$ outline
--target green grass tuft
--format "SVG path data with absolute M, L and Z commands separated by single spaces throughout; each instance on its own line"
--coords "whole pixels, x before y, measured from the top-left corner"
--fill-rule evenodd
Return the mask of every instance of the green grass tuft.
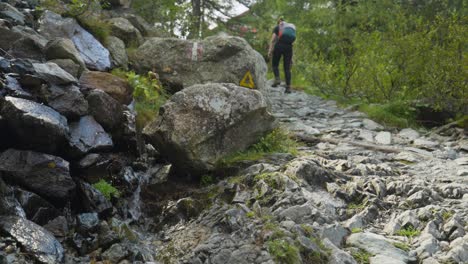
M 369 264 L 370 262 L 370 257 L 374 256 L 370 253 L 364 250 L 360 249 L 357 250 L 352 252 L 351 253 L 352 256 L 358 263 L 363 264 Z
M 394 242 L 396 243 L 393 243 L 394 246 L 404 251 L 409 252 L 410 250 L 410 246 L 406 243 Z
M 211 175 L 203 175 L 202 177 L 201 175 L 200 182 L 201 186 L 208 186 L 214 183 L 215 181 L 214 177 Z
M 97 189 L 99 191 L 109 200 L 112 198 L 110 197 L 116 197 L 116 198 L 120 197 L 120 193 L 118 189 L 117 189 L 109 183 L 103 179 L 100 180 L 100 181 L 94 184 L 93 183 L 93 187 Z
M 97 17 L 92 16 L 88 15 L 82 15 L 77 17 L 77 21 L 78 21 L 80 25 L 88 31 L 102 43 L 104 44 L 106 43 L 108 38 L 111 34 L 111 28 L 109 23 Z
M 412 226 L 411 225 L 409 226 L 401 229 L 396 232 L 395 234 L 401 236 L 405 236 L 411 238 L 417 236 L 421 233 L 421 231 L 416 229 Z
M 269 241 L 268 244 L 268 250 L 269 252 L 275 260 L 279 263 L 292 264 L 301 263 L 300 253 L 298 248 L 295 246 L 282 239 L 275 239 L 277 240 Z
M 249 161 L 261 159 L 263 157 L 267 154 L 278 153 L 289 153 L 293 155 L 297 155 L 298 153 L 297 148 L 300 146 L 297 142 L 290 138 L 289 134 L 283 129 L 277 128 L 269 134 L 264 137 L 257 143 L 251 146 L 248 150 L 241 152 L 235 153 L 235 154 L 225 158 L 221 161 L 221 165 L 230 165 L 240 161 Z
M 351 231 L 351 233 L 361 233 L 363 231 L 362 228 L 352 228 Z

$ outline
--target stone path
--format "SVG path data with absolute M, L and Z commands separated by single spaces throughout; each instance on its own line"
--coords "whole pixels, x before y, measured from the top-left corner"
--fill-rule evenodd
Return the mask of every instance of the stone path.
M 333 170 L 351 176 L 351 180 L 345 184 L 338 186 L 331 184 L 327 185 L 327 191 L 334 194 L 343 193 L 344 198 L 354 202 L 349 203 L 347 209 L 349 217 L 340 220 L 340 224 L 357 232 L 346 241 L 351 245 L 356 241 L 358 247 L 368 252 L 377 251 L 371 259 L 371 263 L 383 263 L 382 259 L 387 259 L 387 263 L 406 263 L 411 260 L 423 260 L 423 263 L 441 263 L 446 260 L 456 263 L 468 263 L 468 235 L 466 234 L 468 214 L 468 135 L 460 129 L 452 129 L 448 135 L 440 135 L 425 137 L 421 133 L 411 129 L 387 129 L 369 119 L 362 113 L 337 107 L 335 102 L 326 100 L 297 91 L 291 94 L 283 94 L 284 88 L 269 88 L 264 92 L 272 104 L 272 111 L 282 124 L 294 133 L 328 139 L 368 143 L 396 148 L 401 153 L 385 153 L 347 143 L 333 144 L 325 141 L 302 149 L 310 156 L 320 157 L 322 165 Z M 377 248 L 376 241 L 388 240 L 408 246 L 409 254 L 404 257 L 382 257 L 393 249 Z M 404 232 L 411 233 L 403 237 Z M 378 233 L 377 237 L 368 237 Z M 367 198 L 362 200 L 358 196 Z

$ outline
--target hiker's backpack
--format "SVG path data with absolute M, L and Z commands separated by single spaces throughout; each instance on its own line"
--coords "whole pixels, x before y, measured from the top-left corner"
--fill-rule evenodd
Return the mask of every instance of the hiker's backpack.
M 290 23 L 282 22 L 279 26 L 279 40 L 283 43 L 291 44 L 295 41 L 296 37 L 296 29 L 295 25 Z

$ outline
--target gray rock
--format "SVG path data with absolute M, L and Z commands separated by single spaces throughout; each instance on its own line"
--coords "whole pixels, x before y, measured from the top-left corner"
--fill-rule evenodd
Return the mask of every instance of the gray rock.
M 58 66 L 71 75 L 76 78 L 78 78 L 81 76 L 82 72 L 82 68 L 77 64 L 73 61 L 69 59 L 55 59 L 48 61 L 48 62 L 57 64 Z
M 156 71 L 163 83 L 169 84 L 172 90 L 177 91 L 192 85 L 212 82 L 217 83 L 230 83 L 239 84 L 248 70 L 252 73 L 253 81 L 256 88 L 261 90 L 265 88 L 266 82 L 265 78 L 267 69 L 266 64 L 262 56 L 257 52 L 242 38 L 218 35 L 201 40 L 203 41 L 184 40 L 172 38 L 168 39 L 162 38 L 150 38 L 144 44 L 139 47 L 134 56 L 130 58 L 132 65 L 140 72 Z
M 10 55 L 16 58 L 25 58 L 37 60 L 41 60 L 45 57 L 42 52 L 42 47 L 31 36 L 26 36 L 19 32 L 14 31 L 7 28 L 0 27 L 0 36 L 3 36 L 0 39 L 0 48 L 6 51 Z
M 71 191 L 75 189 L 75 184 L 69 173 L 69 163 L 61 158 L 55 156 L 29 151 L 24 151 L 9 149 L 0 154 L 0 171 L 5 179 L 10 179 L 43 196 L 59 199 L 67 199 Z
M 328 261 L 329 259 L 329 264 L 357 264 L 356 260 L 348 253 L 342 250 L 336 246 L 336 245 L 326 238 L 323 241 L 324 246 L 330 250 L 331 250 L 331 252 Z
M 67 119 L 51 108 L 28 100 L 6 96 L 3 100 L 0 113 L 5 120 L 7 128 L 14 136 L 19 146 L 27 147 L 32 149 L 49 152 L 53 152 L 67 141 L 69 129 Z M 30 136 L 32 131 L 34 131 L 34 137 Z
M 456 261 L 454 262 L 460 263 L 464 263 L 468 262 L 468 236 L 464 236 L 466 237 L 455 239 L 450 245 L 451 249 L 450 250 L 447 254 L 446 256 L 447 260 Z
M 79 88 L 73 85 L 67 86 L 62 86 L 52 85 L 50 86 L 43 86 L 41 90 L 41 95 L 43 100 L 51 107 L 63 115 L 69 118 L 73 119 L 87 114 L 88 110 L 88 103 L 85 99 Z
M 422 259 L 422 264 L 440 264 L 435 258 L 431 257 L 427 258 L 423 260 Z
M 281 211 L 279 214 L 280 219 L 287 219 L 293 221 L 297 223 L 304 223 L 311 219 L 312 216 L 316 213 L 317 213 L 315 209 L 313 210 L 312 206 L 310 204 L 306 203 L 307 204 L 292 206 Z
M 60 212 L 51 204 L 38 195 L 34 193 L 30 192 L 17 188 L 15 192 L 15 195 L 22 208 L 23 208 L 26 214 L 27 219 L 32 221 L 40 225 L 44 225 L 51 220 L 59 216 Z
M 468 157 L 462 157 L 460 158 L 456 158 L 458 159 L 454 160 L 457 164 L 463 166 L 463 165 L 468 166 Z
M 118 38 L 113 36 L 109 36 L 107 40 L 106 47 L 109 51 L 111 55 L 112 65 L 115 67 L 120 67 L 124 69 L 128 69 L 128 58 L 127 53 L 125 48 L 125 44 L 122 40 Z
M 126 15 L 125 13 L 125 18 L 136 28 L 137 28 L 140 33 L 144 36 L 148 35 L 150 33 L 151 29 L 151 25 L 146 22 L 142 17 L 134 14 L 127 13 Z
M 415 250 L 416 254 L 419 256 L 424 257 L 428 257 L 432 256 L 437 252 L 441 249 L 440 248 L 438 240 L 433 237 L 432 235 L 428 234 L 422 236 L 419 240 L 422 241 L 419 245 Z
M 111 262 L 109 263 L 117 263 L 126 257 L 130 255 L 130 251 L 128 249 L 125 245 L 118 243 L 120 244 L 115 244 L 113 245 L 107 250 L 102 254 L 103 259 L 109 261 Z
M 0 2 L 0 18 L 6 19 L 17 25 L 24 25 L 25 23 L 25 15 L 23 14 L 14 7 L 7 3 Z
M 126 18 L 121 17 L 117 17 L 108 20 L 110 25 L 112 34 L 118 38 L 124 41 L 127 47 L 137 47 L 143 42 L 143 38 L 140 32 Z
M 26 99 L 33 99 L 33 95 L 27 91 L 22 88 L 22 87 L 16 78 L 11 75 L 6 75 L 5 78 L 5 83 L 3 88 L 6 90 L 7 94 L 12 96 L 15 97 Z
M 214 169 L 216 162 L 230 154 L 244 150 L 274 128 L 274 119 L 268 111 L 266 102 L 260 92 L 240 87 L 230 84 L 207 84 L 205 85 L 195 85 L 175 94 L 161 109 L 159 117 L 145 128 L 143 133 L 148 138 L 150 143 L 157 147 L 161 154 L 165 156 L 178 168 L 186 168 L 195 173 L 202 171 Z
M 60 216 L 50 221 L 45 225 L 43 227 L 50 232 L 57 238 L 60 239 L 64 238 L 68 235 L 69 231 L 67 219 L 63 216 Z
M 457 176 L 468 176 L 468 168 L 465 168 L 457 170 Z
M 122 105 L 105 92 L 96 89 L 91 91 L 86 98 L 89 104 L 89 109 L 90 113 L 107 131 L 111 131 L 117 127 L 122 123 L 124 118 L 123 113 L 124 109 Z
M 328 240 L 332 243 L 337 247 L 341 247 L 345 237 L 349 235 L 350 231 L 342 226 L 338 224 L 331 224 L 333 225 L 328 225 L 323 228 L 320 232 L 320 237 Z
M 347 245 L 356 247 L 364 250 L 374 255 L 373 263 L 383 263 L 385 262 L 378 262 L 377 259 L 383 261 L 388 261 L 386 263 L 407 263 L 409 259 L 407 252 L 397 248 L 393 245 L 391 241 L 380 235 L 375 234 L 371 233 L 354 233 L 349 236 L 346 241 Z
M 392 137 L 390 132 L 382 131 L 384 132 L 379 132 L 375 137 L 375 141 L 380 144 L 386 145 L 390 145 L 392 142 Z
M 343 177 L 335 172 L 323 167 L 319 165 L 314 161 L 306 158 L 297 158 L 287 164 L 285 172 L 286 175 L 296 177 L 300 179 L 304 179 L 308 184 L 312 186 L 316 186 L 325 187 L 327 182 L 333 182 L 337 178 Z
M 374 135 L 372 131 L 366 130 L 361 129 L 360 132 L 359 136 L 357 137 L 360 139 L 362 139 L 369 142 L 374 142 Z
M 0 217 L 0 229 L 4 232 L 11 236 L 19 243 L 20 243 L 24 251 L 29 254 L 41 263 L 51 264 L 62 263 L 64 256 L 64 251 L 62 245 L 54 238 L 55 237 L 42 227 L 22 218 L 11 216 Z
M 78 231 L 85 235 L 89 233 L 91 233 L 96 232 L 99 226 L 99 218 L 97 213 L 83 213 L 76 216 Z
M 392 235 L 399 231 L 400 229 L 409 227 L 418 228 L 419 228 L 420 224 L 420 222 L 416 215 L 415 211 L 411 210 L 408 210 L 398 215 L 395 213 L 393 214 L 391 219 L 388 224 L 384 227 L 384 231 L 388 234 Z
M 74 18 L 63 18 L 59 15 L 46 10 L 39 20 L 40 25 L 39 32 L 47 38 L 52 39 L 59 37 L 65 37 L 71 39 L 83 60 L 88 68 L 104 71 L 110 68 L 111 64 L 109 51 L 97 40 L 88 32 L 81 27 Z
M 70 144 L 72 148 L 74 153 L 78 155 L 83 155 L 91 151 L 104 151 L 113 148 L 113 142 L 111 138 L 104 130 L 100 125 L 100 124 L 96 122 L 92 116 L 85 116 L 81 117 L 79 121 L 70 124 Z
M 425 149 L 432 150 L 438 147 L 439 145 L 439 143 L 422 138 L 418 138 L 413 141 L 413 145 L 417 147 L 423 148 Z
M 61 68 L 55 63 L 48 62 L 46 63 L 33 63 L 34 71 L 35 71 L 35 75 L 52 84 L 59 84 L 57 85 L 77 83 L 78 81 L 77 79 Z
M 375 131 L 376 130 L 380 130 L 384 128 L 383 126 L 369 119 L 364 119 L 363 122 L 363 124 L 366 129 Z
M 49 41 L 45 47 L 44 52 L 48 60 L 59 59 L 70 59 L 80 66 L 82 72 L 85 68 L 85 64 L 74 44 L 70 39 L 66 38 L 56 38 Z
M 398 134 L 399 137 L 407 139 L 411 141 L 412 141 L 420 137 L 420 134 L 416 131 L 410 128 L 404 128 L 406 129 L 402 129 Z

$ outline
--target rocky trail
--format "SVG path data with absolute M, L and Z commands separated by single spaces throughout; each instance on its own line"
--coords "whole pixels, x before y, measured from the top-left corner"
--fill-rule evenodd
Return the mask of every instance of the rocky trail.
M 106 41 L 98 40 L 74 18 L 61 16 L 48 10 L 37 10 L 37 1 L 0 1 L 0 264 L 54 263 L 120 263 L 237 263 L 346 263 L 422 263 L 427 264 L 468 263 L 468 132 L 449 126 L 429 131 L 388 129 L 370 120 L 352 108 L 341 109 L 335 103 L 298 91 L 285 95 L 282 88 L 272 88 L 266 80 L 267 67 L 263 57 L 242 38 L 221 34 L 201 40 L 186 40 L 154 36 L 160 29 L 151 26 L 117 1 L 96 15 L 109 24 L 111 37 Z M 108 72 L 117 69 L 133 69 L 132 76 L 147 76 L 163 84 L 170 96 L 141 132 L 135 122 L 142 91 L 135 92 L 139 83 Z M 224 162 L 232 155 L 236 155 L 275 133 L 283 135 L 285 143 L 291 137 L 299 141 L 293 150 Z M 249 89 L 236 85 L 248 71 L 258 89 Z

